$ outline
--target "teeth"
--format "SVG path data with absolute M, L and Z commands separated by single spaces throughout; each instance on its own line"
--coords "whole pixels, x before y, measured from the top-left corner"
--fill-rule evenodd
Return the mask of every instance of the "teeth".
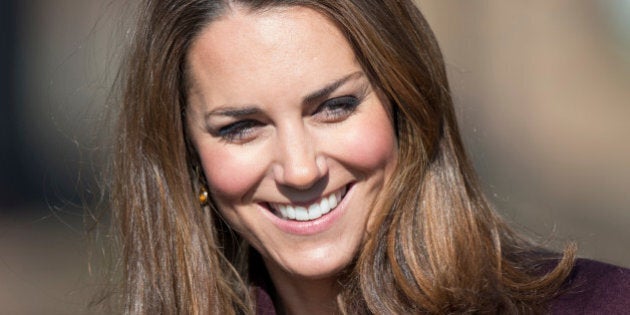
M 329 207 L 332 208 L 336 207 L 338 202 L 337 199 L 338 201 L 336 194 L 333 194 L 328 197 L 328 199 Z
M 296 215 L 295 219 L 299 221 L 304 221 L 308 220 L 308 212 L 306 208 L 304 207 L 295 207 L 295 211 Z
M 322 216 L 322 212 L 320 204 L 314 204 L 310 206 L 308 210 L 308 218 L 309 220 L 313 220 Z
M 321 215 L 323 215 L 329 212 L 330 212 L 331 208 L 329 201 L 329 198 L 324 197 L 321 201 L 319 206 Z
M 296 214 L 295 209 L 291 206 L 286 206 L 287 210 L 287 216 L 282 216 L 285 218 L 294 219 L 296 218 Z
M 278 204 L 270 204 L 273 209 L 284 219 L 290 219 L 300 221 L 314 220 L 326 214 L 336 207 L 346 193 L 346 189 L 345 187 L 327 197 L 323 197 L 317 202 L 312 204 L 307 207 Z

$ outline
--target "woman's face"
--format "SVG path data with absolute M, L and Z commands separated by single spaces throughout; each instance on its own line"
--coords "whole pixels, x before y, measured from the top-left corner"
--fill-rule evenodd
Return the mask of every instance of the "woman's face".
M 271 275 L 288 275 L 311 279 L 321 279 L 335 275 L 351 262 L 364 238 L 372 204 L 378 197 L 396 162 L 395 135 L 388 112 L 357 61 L 348 43 L 337 28 L 319 13 L 306 8 L 293 7 L 252 13 L 238 8 L 206 27 L 194 41 L 187 56 L 191 86 L 188 92 L 188 126 L 193 143 L 199 154 L 212 199 L 229 225 L 260 252 Z

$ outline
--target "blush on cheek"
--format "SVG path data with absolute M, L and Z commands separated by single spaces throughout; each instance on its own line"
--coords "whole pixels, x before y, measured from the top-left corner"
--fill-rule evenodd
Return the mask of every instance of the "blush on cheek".
M 374 120 L 356 125 L 351 132 L 347 132 L 343 137 L 343 143 L 339 146 L 344 149 L 345 160 L 351 160 L 356 167 L 368 170 L 378 168 L 392 162 L 396 157 L 396 148 L 394 131 L 389 120 L 386 119 L 382 120 Z
M 264 171 L 265 167 L 260 159 L 251 158 L 254 156 L 260 156 L 255 153 L 249 154 L 237 154 L 228 150 L 222 150 L 208 150 L 205 152 L 200 152 L 201 161 L 210 190 L 214 193 L 230 199 L 240 199 L 249 191 L 254 188 L 260 177 L 264 175 Z

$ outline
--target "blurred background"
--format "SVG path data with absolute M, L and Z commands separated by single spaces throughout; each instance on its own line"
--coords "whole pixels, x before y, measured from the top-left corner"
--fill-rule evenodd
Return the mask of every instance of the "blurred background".
M 486 1 L 424 0 L 419 3 L 443 48 L 463 136 L 490 199 L 504 216 L 516 226 L 559 249 L 568 240 L 577 241 L 582 256 L 630 267 L 630 70 L 630 0 L 605 1 Z M 129 31 L 131 1 L 69 0 L 0 1 L 0 314 L 86 314 L 85 302 L 99 286 L 98 272 L 88 272 L 88 246 L 83 218 L 98 196 L 96 179 L 103 154 L 98 138 L 103 137 L 108 96 Z

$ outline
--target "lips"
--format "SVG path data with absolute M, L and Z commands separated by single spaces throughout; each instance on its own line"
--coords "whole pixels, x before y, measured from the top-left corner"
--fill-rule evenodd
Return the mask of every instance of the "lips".
M 347 192 L 347 188 L 346 186 L 328 195 L 323 197 L 316 201 L 309 204 L 300 205 L 273 203 L 269 203 L 270 208 L 273 209 L 275 214 L 279 217 L 285 220 L 306 221 L 315 220 L 335 209 Z

